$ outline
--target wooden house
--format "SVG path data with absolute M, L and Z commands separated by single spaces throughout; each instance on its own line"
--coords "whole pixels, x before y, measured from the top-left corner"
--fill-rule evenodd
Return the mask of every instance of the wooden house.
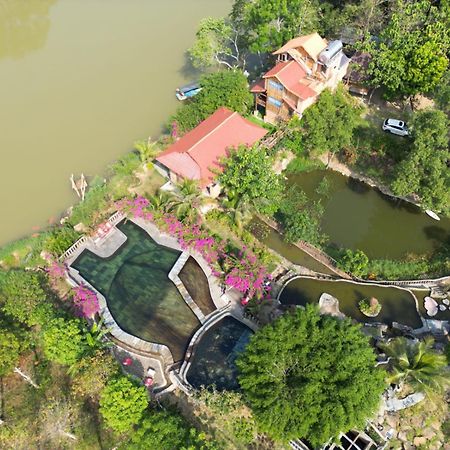
M 262 79 L 252 85 L 251 91 L 255 96 L 255 108 L 261 111 L 264 116 L 264 120 L 270 123 L 286 120 L 294 114 L 301 116 L 305 109 L 312 105 L 325 88 L 335 89 L 347 71 L 349 60 L 342 50 L 342 43 L 338 41 L 328 42 L 317 33 L 313 33 L 293 39 L 272 54 L 277 57 L 276 65 L 263 75 Z

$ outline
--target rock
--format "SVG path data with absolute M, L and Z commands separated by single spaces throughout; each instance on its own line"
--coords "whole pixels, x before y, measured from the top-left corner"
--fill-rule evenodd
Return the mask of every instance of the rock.
M 415 437 L 413 441 L 413 444 L 416 446 L 420 446 L 426 444 L 427 440 L 428 439 L 422 436 L 420 437 Z
M 84 233 L 88 231 L 88 229 L 84 223 L 83 225 L 82 221 L 74 226 L 74 230 L 80 233 Z
M 433 429 L 429 428 L 425 428 L 422 432 L 422 434 L 425 438 L 430 439 L 431 439 L 435 436 L 436 432 Z
M 407 443 L 408 439 L 406 431 L 402 430 L 398 433 L 398 434 L 397 438 L 402 441 Z

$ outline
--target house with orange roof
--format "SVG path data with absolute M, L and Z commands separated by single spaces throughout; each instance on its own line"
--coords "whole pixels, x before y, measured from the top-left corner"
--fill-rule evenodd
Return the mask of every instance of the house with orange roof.
M 159 172 L 166 176 L 173 182 L 178 182 L 184 179 L 189 179 L 198 181 L 200 187 L 207 195 L 216 196 L 220 193 L 220 188 L 214 179 L 222 169 L 220 162 L 222 158 L 227 156 L 230 149 L 236 148 L 241 145 L 252 146 L 267 134 L 267 130 L 244 118 L 239 114 L 224 107 L 221 107 L 192 130 L 183 136 L 159 155 L 155 161 L 155 166 Z
M 252 85 L 251 90 L 255 97 L 255 108 L 263 113 L 265 121 L 271 123 L 289 119 L 293 114 L 301 116 L 304 111 L 315 102 L 322 91 L 326 88 L 335 89 L 346 73 L 350 60 L 343 52 L 342 42 L 337 40 L 329 42 L 321 37 L 317 32 L 307 35 L 298 37 L 291 40 L 273 53 L 277 58 L 276 65 L 263 75 L 262 79 Z

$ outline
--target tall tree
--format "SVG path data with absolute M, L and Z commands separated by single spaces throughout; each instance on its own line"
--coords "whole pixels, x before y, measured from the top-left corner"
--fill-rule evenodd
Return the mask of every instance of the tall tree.
M 118 433 L 130 432 L 134 425 L 139 423 L 148 404 L 148 399 L 145 387 L 137 386 L 125 376 L 111 379 L 106 385 L 101 392 L 100 403 L 100 411 L 107 426 Z
M 434 338 L 428 337 L 421 341 L 412 341 L 402 337 L 398 337 L 393 339 L 382 347 L 390 360 L 390 370 L 387 380 L 390 383 L 403 384 L 409 384 L 416 392 L 431 393 L 441 393 L 445 388 L 449 386 L 450 382 L 446 368 L 447 364 L 446 356 L 433 350 Z
M 223 106 L 239 113 L 245 115 L 250 111 L 253 105 L 253 95 L 249 92 L 247 79 L 241 71 L 237 70 L 230 70 L 210 74 L 203 76 L 200 81 L 202 89 L 189 104 L 182 105 L 171 119 L 172 126 L 175 121 L 180 132 L 185 132 L 195 127 L 200 122 L 216 111 L 218 108 Z
M 318 3 L 314 0 L 258 0 L 248 1 L 238 1 L 232 12 L 232 17 L 234 21 L 239 21 L 245 31 L 248 47 L 253 52 L 264 53 L 271 52 L 282 46 L 289 40 L 295 37 L 313 32 L 317 30 L 319 22 L 319 16 Z
M 345 90 L 341 85 L 334 93 L 328 89 L 323 92 L 316 104 L 306 110 L 301 121 L 301 125 L 304 129 L 303 142 L 304 146 L 309 152 L 317 155 L 327 152 L 332 155 L 350 144 L 352 140 L 354 130 L 360 122 L 360 117 L 361 109 Z
M 410 152 L 398 166 L 395 179 L 392 184 L 393 192 L 397 195 L 403 196 L 414 193 L 419 195 L 422 206 L 426 209 L 433 209 L 439 211 L 448 211 L 450 203 L 450 174 L 447 166 L 448 152 L 448 120 L 444 112 L 438 110 L 428 109 L 417 112 L 414 116 L 412 124 L 412 133 L 413 143 Z
M 329 316 L 320 316 L 315 307 L 308 305 L 306 309 L 298 309 L 294 312 L 285 314 L 274 322 L 259 329 L 252 337 L 244 352 L 237 361 L 240 374 L 238 379 L 260 429 L 276 440 L 287 441 L 291 439 L 306 438 L 315 446 L 321 445 L 333 437 L 354 427 L 364 426 L 365 419 L 375 412 L 381 399 L 381 394 L 384 389 L 383 373 L 375 367 L 375 355 L 367 339 L 349 319 L 342 320 Z
M 46 300 L 46 294 L 43 288 L 44 282 L 42 275 L 38 273 L 18 270 L 12 270 L 5 273 L 0 273 L 0 304 L 2 311 L 20 322 L 29 326 L 35 325 L 39 323 L 44 323 L 51 313 L 51 306 Z
M 62 318 L 53 319 L 44 329 L 43 334 L 43 347 L 45 355 L 50 360 L 65 365 L 73 365 L 79 360 L 86 348 L 86 343 L 82 331 L 81 321 L 77 319 L 66 320 Z
M 283 189 L 280 176 L 273 171 L 273 158 L 270 158 L 265 150 L 256 146 L 249 148 L 241 145 L 238 149 L 231 151 L 229 157 L 225 159 L 223 163 L 224 169 L 223 173 L 219 176 L 219 182 L 226 192 L 229 199 L 234 199 L 238 203 L 242 201 L 250 203 L 260 212 L 266 214 L 272 214 L 277 210 Z
M 432 90 L 442 77 L 446 70 L 449 62 L 447 54 L 450 48 L 450 26 L 448 1 L 436 2 L 429 0 L 400 0 L 392 15 L 388 24 L 379 35 L 379 40 L 368 39 L 364 47 L 370 53 L 372 58 L 368 69 L 374 86 L 385 86 L 388 96 L 410 97 L 420 93 L 426 93 Z
M 11 372 L 18 362 L 20 353 L 20 345 L 19 341 L 15 335 L 7 330 L 0 328 L 0 377 L 1 377 Z
M 199 29 L 197 30 L 195 42 L 188 52 L 194 66 L 198 68 L 205 68 L 217 65 L 223 65 L 231 69 L 237 67 L 245 67 L 245 62 L 239 44 L 239 32 L 228 19 L 221 18 L 205 18 L 200 23 Z

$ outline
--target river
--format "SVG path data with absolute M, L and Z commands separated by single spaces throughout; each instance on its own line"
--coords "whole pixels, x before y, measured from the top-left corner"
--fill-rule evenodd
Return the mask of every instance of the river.
M 70 189 L 70 173 L 92 175 L 104 173 L 106 165 L 131 148 L 134 140 L 158 135 L 177 105 L 173 92 L 176 87 L 197 77 L 187 63 L 185 51 L 192 44 L 200 18 L 226 15 L 231 6 L 231 0 L 88 0 L 0 0 L 0 202 L 1 206 L 0 245 L 42 228 L 50 221 L 54 221 L 76 198 Z

